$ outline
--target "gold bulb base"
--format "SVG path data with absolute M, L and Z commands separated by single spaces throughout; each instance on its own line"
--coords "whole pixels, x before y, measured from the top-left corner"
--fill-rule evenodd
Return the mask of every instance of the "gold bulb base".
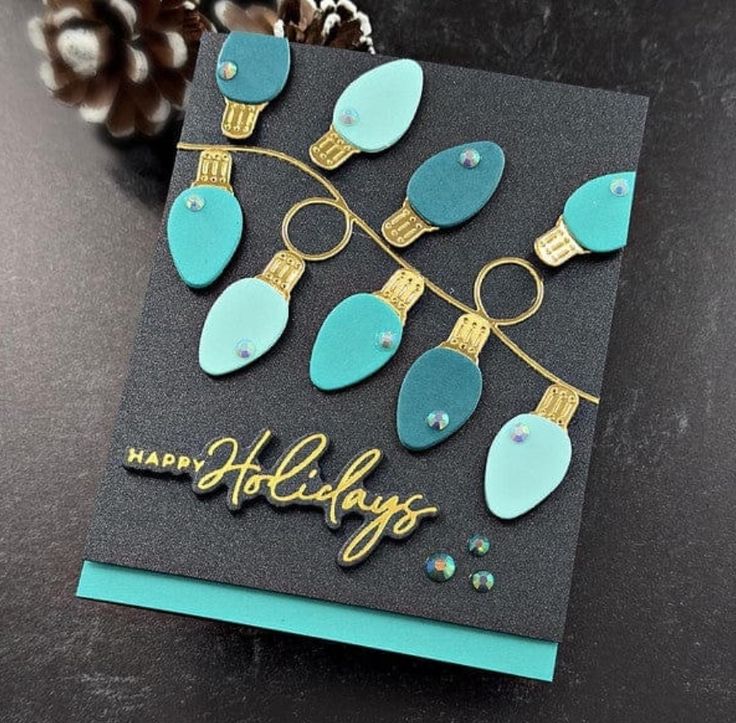
M 251 136 L 254 131 L 258 118 L 263 109 L 268 105 L 264 103 L 254 105 L 241 103 L 225 98 L 225 107 L 221 123 L 221 129 L 223 134 L 230 139 L 243 140 Z
M 271 285 L 289 302 L 292 291 L 303 274 L 305 269 L 305 264 L 304 260 L 292 252 L 284 250 L 277 252 L 267 265 L 262 273 L 255 277 Z
M 537 238 L 534 244 L 535 253 L 542 262 L 549 266 L 556 267 L 560 266 L 574 256 L 591 253 L 577 243 L 569 231 L 561 215 L 554 227 Z
M 309 153 L 311 160 L 318 166 L 327 170 L 332 170 L 340 166 L 350 157 L 355 154 L 360 153 L 360 150 L 343 139 L 331 126 L 328 132 L 310 146 Z
M 437 226 L 432 226 L 423 220 L 413 209 L 406 198 L 400 209 L 385 220 L 382 226 L 382 233 L 386 241 L 395 247 L 402 248 L 410 245 L 425 233 L 437 230 Z
M 231 154 L 226 151 L 214 149 L 206 149 L 200 153 L 197 170 L 196 179 L 191 186 L 198 186 L 202 185 L 215 186 L 223 188 L 231 193 L 234 193 L 230 182 L 232 170 L 232 159 Z
M 580 399 L 577 393 L 563 385 L 555 383 L 548 387 L 534 412 L 534 414 L 549 420 L 566 430 L 576 411 L 579 405 Z
M 464 355 L 477 365 L 480 352 L 490 337 L 491 329 L 490 322 L 486 318 L 474 313 L 461 315 L 456 322 L 448 339 L 439 346 L 443 348 L 451 349 Z
M 400 269 L 395 272 L 381 289 L 374 294 L 388 303 L 399 315 L 402 325 L 405 324 L 408 312 L 419 299 L 423 293 L 425 286 L 424 278 L 415 272 L 404 269 Z

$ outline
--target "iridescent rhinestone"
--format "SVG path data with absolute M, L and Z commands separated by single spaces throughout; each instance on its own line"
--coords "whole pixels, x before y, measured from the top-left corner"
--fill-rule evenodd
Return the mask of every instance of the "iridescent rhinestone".
M 479 164 L 481 157 L 478 151 L 473 148 L 466 148 L 459 155 L 458 162 L 465 168 L 470 169 L 474 168 Z
M 426 418 L 427 425 L 434 430 L 441 431 L 446 428 L 449 422 L 449 415 L 445 412 L 441 410 L 436 410 L 431 412 L 430 412 Z
M 483 570 L 477 571 L 470 576 L 471 583 L 474 589 L 479 592 L 485 593 L 491 590 L 494 585 L 494 577 L 491 572 Z
M 609 188 L 612 194 L 619 197 L 626 196 L 629 192 L 629 187 L 627 181 L 623 178 L 619 178 L 612 181 Z
M 489 538 L 481 534 L 473 534 L 468 540 L 467 546 L 470 553 L 475 556 L 478 557 L 484 556 L 490 549 L 490 542 Z
M 448 580 L 454 575 L 456 568 L 456 564 L 454 558 L 447 553 L 439 551 L 432 554 L 426 559 L 424 567 L 426 573 L 429 578 L 437 582 L 443 582 Z
M 390 350 L 394 348 L 395 344 L 395 333 L 391 331 L 386 330 L 378 333 L 375 340 L 376 345 L 379 349 L 386 350 Z
M 249 339 L 245 338 L 238 341 L 235 346 L 235 352 L 237 356 L 243 359 L 249 359 L 255 354 L 255 344 Z
M 518 424 L 513 427 L 511 434 L 511 438 L 513 442 L 519 443 L 523 443 L 528 437 L 530 433 L 529 427 L 524 424 Z
M 218 70 L 218 74 L 221 79 L 226 80 L 231 80 L 237 75 L 238 69 L 237 65 L 231 61 L 225 61 L 219 64 Z
M 356 125 L 359 121 L 359 115 L 357 111 L 353 108 L 346 108 L 341 110 L 338 117 L 339 121 L 342 125 L 349 126 Z
M 187 197 L 185 204 L 188 210 L 193 212 L 197 212 L 201 210 L 205 205 L 205 200 L 200 195 L 192 194 Z

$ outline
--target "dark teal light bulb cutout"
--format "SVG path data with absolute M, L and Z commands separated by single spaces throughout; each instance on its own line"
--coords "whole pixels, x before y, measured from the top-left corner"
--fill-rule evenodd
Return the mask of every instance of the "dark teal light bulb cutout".
M 400 389 L 397 406 L 396 420 L 399 439 L 406 448 L 416 451 L 426 450 L 441 443 L 461 428 L 474 412 L 481 397 L 483 383 L 480 369 L 468 357 L 454 350 L 442 347 L 437 347 L 427 351 L 416 360 L 407 372 Z
M 411 206 L 428 224 L 442 228 L 449 228 L 463 223 L 478 213 L 492 197 L 500 182 L 505 167 L 505 157 L 502 149 L 496 143 L 489 141 L 474 141 L 443 150 L 426 160 L 416 170 L 408 183 L 407 198 Z
M 289 42 L 285 39 L 249 32 L 234 32 L 228 34 L 219 54 L 216 76 L 217 84 L 221 93 L 227 98 L 240 103 L 257 104 L 268 102 L 281 93 L 289 77 L 291 57 Z

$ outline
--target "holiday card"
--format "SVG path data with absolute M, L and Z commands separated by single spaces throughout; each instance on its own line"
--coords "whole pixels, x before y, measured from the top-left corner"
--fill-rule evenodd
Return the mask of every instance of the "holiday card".
M 105 473 L 100 483 L 78 593 L 83 597 L 225 620 L 549 680 L 563 631 L 623 246 L 627 236 L 646 109 L 645 98 L 458 68 L 299 45 L 275 38 L 235 35 L 207 37 L 202 45 L 147 293 Z M 592 479 L 587 494 L 605 481 Z

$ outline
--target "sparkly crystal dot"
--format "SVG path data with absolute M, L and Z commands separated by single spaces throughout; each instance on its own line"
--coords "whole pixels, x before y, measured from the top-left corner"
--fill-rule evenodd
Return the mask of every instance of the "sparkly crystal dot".
M 231 61 L 224 61 L 219 65 L 218 72 L 219 77 L 224 80 L 231 80 L 237 75 L 238 69 L 237 65 Z
M 529 437 L 530 431 L 527 425 L 523 424 L 518 424 L 513 427 L 511 434 L 511 438 L 514 442 L 518 443 L 522 443 Z
M 609 188 L 612 194 L 619 197 L 626 196 L 629 192 L 629 188 L 628 184 L 626 180 L 622 178 L 618 179 L 614 179 L 611 183 Z
M 351 108 L 346 108 L 340 111 L 338 118 L 339 122 L 343 125 L 350 126 L 356 125 L 359 120 L 359 114 L 355 109 Z
M 426 419 L 426 422 L 429 427 L 435 430 L 440 431 L 447 427 L 449 420 L 449 415 L 445 412 L 441 410 L 436 410 L 429 413 Z
M 479 164 L 481 157 L 478 151 L 473 148 L 466 148 L 459 155 L 458 162 L 464 167 L 468 169 L 474 168 Z
M 494 576 L 488 571 L 482 570 L 474 573 L 470 576 L 471 584 L 476 591 L 484 593 L 490 591 L 494 585 Z
M 454 558 L 446 552 L 435 552 L 426 559 L 424 567 L 426 573 L 429 578 L 437 582 L 443 582 L 448 580 L 454 575 L 456 568 L 456 564 Z
M 480 557 L 486 554 L 490 548 L 490 542 L 489 538 L 481 534 L 473 534 L 468 540 L 467 546 L 470 553 L 475 556 Z
M 390 350 L 394 348 L 396 340 L 394 332 L 390 331 L 380 331 L 376 336 L 376 346 L 380 349 L 386 350 Z
M 254 343 L 250 340 L 244 338 L 237 342 L 235 346 L 235 352 L 237 356 L 243 359 L 249 359 L 254 355 L 255 351 L 255 347 Z
M 205 200 L 200 196 L 196 194 L 192 194 L 187 197 L 186 201 L 186 205 L 187 209 L 191 211 L 196 212 L 200 211 L 205 205 Z

